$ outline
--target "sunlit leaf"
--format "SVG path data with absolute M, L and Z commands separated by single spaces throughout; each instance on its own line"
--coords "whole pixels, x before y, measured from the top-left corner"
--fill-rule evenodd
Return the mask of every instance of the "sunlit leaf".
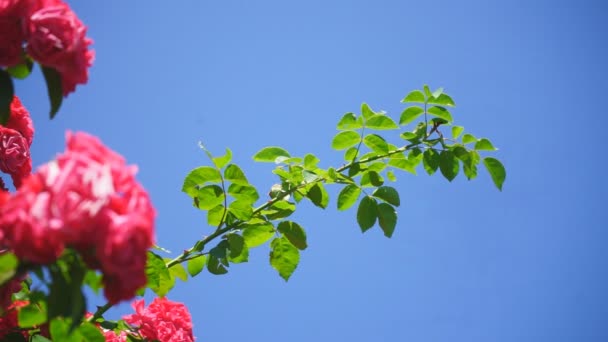
M 474 145 L 475 150 L 482 150 L 493 151 L 497 150 L 490 141 L 489 139 L 485 138 L 481 138 L 476 142 L 475 147 Z
M 411 92 L 400 102 L 405 103 L 416 102 L 420 103 L 424 103 L 425 101 L 425 97 L 423 93 L 419 90 L 415 90 Z
M 362 120 L 359 120 L 355 114 L 353 113 L 346 113 L 337 124 L 337 129 L 340 130 L 354 130 L 359 129 L 363 127 Z
M 374 134 L 369 134 L 364 137 L 363 143 L 369 148 L 374 151 L 384 153 L 388 153 L 389 150 L 388 145 L 385 139 L 378 135 Z
M 217 169 L 213 167 L 207 166 L 203 166 L 194 169 L 187 175 L 185 179 L 182 187 L 182 191 L 194 198 L 197 194 L 197 187 L 201 186 L 209 182 L 221 182 L 221 175 Z
M 410 123 L 419 117 L 424 113 L 424 109 L 418 106 L 413 106 L 406 108 L 402 113 L 400 119 L 400 125 L 406 125 Z
M 498 189 L 502 191 L 502 187 L 504 182 L 506 178 L 506 171 L 504 167 L 500 161 L 494 158 L 488 157 L 483 159 L 484 165 L 490 174 L 493 181 L 495 185 Z
M 226 165 L 231 162 L 232 158 L 232 153 L 230 149 L 226 147 L 226 154 L 223 156 L 217 157 L 213 157 L 212 160 L 215 166 L 219 169 L 223 168 Z
M 286 281 L 289 279 L 297 267 L 300 259 L 299 250 L 284 237 L 276 238 L 271 242 L 270 263 L 273 268 L 278 271 L 281 277 Z
M 357 185 L 349 184 L 344 187 L 340 192 L 338 196 L 337 202 L 337 206 L 338 210 L 346 210 L 356 203 L 361 193 L 361 189 Z
M 452 117 L 450 113 L 446 108 L 438 106 L 432 106 L 427 110 L 427 114 L 435 116 L 442 119 L 446 120 L 448 123 L 453 121 Z
M 285 157 L 289 158 L 290 154 L 285 150 L 279 147 L 265 147 L 254 155 L 253 159 L 258 162 L 273 162 L 279 157 Z
M 361 140 L 360 134 L 356 132 L 352 131 L 343 131 L 334 136 L 333 140 L 331 145 L 333 149 L 338 150 L 342 150 L 358 144 Z
M 273 225 L 267 222 L 263 223 L 247 225 L 243 228 L 243 232 L 242 234 L 246 244 L 249 248 L 253 248 L 261 245 L 265 243 L 271 239 L 274 235 L 275 231 Z
M 464 127 L 460 126 L 453 126 L 452 129 L 452 137 L 453 139 L 457 139 L 462 133 L 464 131 Z
M 462 142 L 463 144 L 467 144 L 478 141 L 476 140 L 478 139 L 473 136 L 473 135 L 466 133 L 468 134 L 464 134 L 462 138 Z
M 189 274 L 193 277 L 197 275 L 203 270 L 205 265 L 207 261 L 207 257 L 205 255 L 201 255 L 187 261 L 187 269 Z
M 375 114 L 367 119 L 366 126 L 368 128 L 378 130 L 387 130 L 398 129 L 399 127 L 389 116 L 381 114 Z

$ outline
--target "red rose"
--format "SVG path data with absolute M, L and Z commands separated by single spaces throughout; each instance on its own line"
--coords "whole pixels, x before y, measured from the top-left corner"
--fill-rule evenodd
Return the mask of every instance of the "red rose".
M 30 15 L 27 21 L 27 52 L 34 59 L 45 66 L 52 67 L 61 74 L 63 95 L 66 96 L 75 89 L 77 84 L 85 84 L 88 80 L 88 69 L 92 64 L 94 56 L 93 51 L 89 50 L 92 40 L 86 37 L 86 28 L 67 4 L 56 1 L 47 1 L 39 4 L 41 7 Z

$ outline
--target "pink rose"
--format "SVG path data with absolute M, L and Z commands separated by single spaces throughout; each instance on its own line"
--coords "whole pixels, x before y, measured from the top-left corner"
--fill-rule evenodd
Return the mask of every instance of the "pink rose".
M 145 338 L 151 340 L 158 340 L 162 342 L 187 342 L 194 341 L 192 330 L 193 325 L 190 314 L 184 304 L 171 301 L 165 298 L 155 298 L 151 304 L 146 308 L 144 300 L 135 301 L 131 304 L 135 311 L 135 314 L 124 316 L 123 319 L 129 324 L 137 328 L 140 335 Z
M 27 52 L 34 59 L 43 65 L 57 70 L 61 74 L 63 95 L 66 96 L 75 89 L 77 84 L 85 84 L 88 80 L 88 69 L 92 64 L 94 57 L 93 51 L 89 50 L 92 40 L 86 37 L 86 28 L 73 11 L 65 3 L 56 1 L 47 1 L 39 4 L 41 7 L 30 15 L 27 22 Z
M 16 65 L 22 62 L 22 58 L 23 50 L 22 46 L 25 39 L 25 32 L 22 25 L 22 20 L 25 13 L 25 6 L 27 1 L 15 0 L 0 0 L 0 66 L 11 66 Z

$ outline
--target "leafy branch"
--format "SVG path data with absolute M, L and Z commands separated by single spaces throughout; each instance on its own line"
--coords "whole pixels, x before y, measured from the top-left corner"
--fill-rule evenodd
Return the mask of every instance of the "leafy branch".
M 432 92 L 426 84 L 423 89 L 410 92 L 401 102 L 409 105 L 401 114 L 398 124 L 384 112 L 375 112 L 364 102 L 360 114 L 346 113 L 337 124 L 338 133 L 332 138 L 331 147 L 344 152 L 345 165 L 325 169 L 317 166 L 320 161 L 314 154 L 308 154 L 303 157 L 292 157 L 283 147 L 265 147 L 253 156 L 254 161 L 276 163 L 274 173 L 281 181 L 271 188 L 270 199 L 257 206 L 253 206 L 260 198 L 258 190 L 250 184 L 240 167 L 232 163 L 232 153 L 228 148 L 225 155 L 216 157 L 200 145 L 214 165 L 197 167 L 186 176 L 181 190 L 192 198 L 194 207 L 207 212 L 207 223 L 216 229 L 173 259 L 164 259 L 150 251 L 147 273 L 149 278 L 148 287 L 161 297 L 174 286 L 175 278 L 186 280 L 197 275 L 206 267 L 211 274 L 226 274 L 231 263 L 248 262 L 249 249 L 270 242 L 270 263 L 286 281 L 293 274 L 300 260 L 300 251 L 307 248 L 306 232 L 298 223 L 286 219 L 295 212 L 297 204 L 305 198 L 324 210 L 330 202 L 325 185 L 336 184 L 342 187 L 337 196 L 337 210 L 347 210 L 359 202 L 356 219 L 361 231 L 365 232 L 377 224 L 389 239 L 393 234 L 397 223 L 396 209 L 401 203 L 398 190 L 385 184 L 385 177 L 392 182 L 396 181 L 395 170 L 401 170 L 414 174 L 421 163 L 427 174 L 432 175 L 438 170 L 448 181 L 452 181 L 461 169 L 469 181 L 477 176 L 477 168 L 482 160 L 497 188 L 501 190 L 507 174 L 503 166 L 496 158 L 480 157 L 480 152 L 496 151 L 488 138 L 477 138 L 469 133 L 463 134 L 464 127 L 452 125 L 452 115 L 446 107 L 455 107 L 455 101 L 440 88 Z M 400 138 L 407 142 L 398 148 L 373 131 L 396 130 L 411 123 L 423 115 L 425 120 L 416 125 L 413 130 L 401 132 Z M 100 306 L 91 321 L 99 320 L 112 305 Z M 446 138 L 442 132 L 442 127 L 451 127 L 451 138 Z M 219 242 L 212 249 L 207 246 L 219 238 Z

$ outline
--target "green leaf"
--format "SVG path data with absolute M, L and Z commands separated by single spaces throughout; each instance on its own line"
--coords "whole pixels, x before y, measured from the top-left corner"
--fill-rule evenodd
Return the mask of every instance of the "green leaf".
M 416 119 L 424 113 L 424 109 L 418 106 L 413 106 L 406 108 L 402 113 L 400 119 L 400 125 L 406 125 L 410 123 Z
M 308 191 L 306 196 L 312 201 L 312 203 L 318 207 L 325 209 L 329 202 L 329 196 L 325 188 L 322 183 L 315 183 Z
M 441 95 L 443 94 L 443 90 L 445 90 L 441 87 L 439 88 L 432 93 L 432 98 L 437 98 Z
M 378 206 L 378 222 L 386 237 L 391 238 L 395 229 L 397 220 L 397 214 L 394 207 L 386 203 L 380 203 Z
M 177 278 L 185 282 L 188 280 L 188 274 L 185 269 L 183 265 L 178 263 L 169 268 L 168 269 L 170 273 L 173 277 Z M 165 263 L 169 262 L 171 259 L 169 258 L 165 258 Z
M 430 97 L 427 103 L 436 105 L 453 107 L 456 105 L 455 104 L 451 97 L 446 94 L 442 94 L 437 97 Z
M 102 280 L 102 275 L 94 270 L 87 270 L 87 271 L 84 278 L 84 283 L 88 286 L 97 294 L 102 287 L 103 289 Z
M 477 150 L 482 150 L 493 151 L 497 150 L 488 139 L 484 138 L 480 138 L 476 143 L 474 147 L 476 151 Z
M 432 106 L 427 110 L 427 114 L 435 116 L 442 119 L 446 120 L 448 123 L 453 121 L 452 117 L 448 110 L 443 107 L 437 106 Z
M 441 172 L 445 178 L 451 182 L 455 178 L 458 173 L 459 169 L 459 164 L 458 160 L 452 151 L 445 150 L 440 153 L 439 158 L 439 167 Z
M 61 319 L 53 319 L 50 323 L 49 330 L 51 337 L 53 341 L 72 342 L 82 342 L 82 336 L 77 332 L 70 333 L 70 328 L 69 323 Z
M 424 85 L 423 87 L 424 93 L 427 99 L 427 100 L 433 97 L 432 93 L 428 85 Z
M 378 213 L 377 206 L 377 201 L 373 198 L 369 196 L 365 196 L 361 201 L 358 208 L 357 213 L 357 221 L 363 233 L 364 232 L 371 228 L 375 224 L 377 217 Z
M 484 165 L 490 174 L 493 181 L 496 187 L 502 192 L 502 186 L 506 178 L 506 171 L 504 167 L 500 161 L 494 158 L 487 157 L 483 159 Z
M 230 246 L 230 251 L 229 258 L 231 262 L 236 263 L 248 262 L 249 251 L 248 247 L 244 239 L 241 235 L 235 234 L 228 234 L 227 239 Z
M 3 284 L 13 277 L 15 275 L 18 264 L 18 260 L 15 255 L 9 252 L 5 252 L 7 253 L 0 254 L 0 284 Z
M 7 122 L 10 116 L 10 106 L 13 100 L 14 94 L 14 88 L 12 80 L 10 75 L 4 70 L 0 68 L 0 124 L 3 125 Z
M 317 165 L 320 161 L 321 160 L 314 155 L 312 154 L 306 154 L 306 155 L 304 158 L 304 168 L 308 170 L 313 170 L 317 168 Z
M 415 175 L 416 175 L 416 165 L 412 164 L 412 162 L 407 159 L 403 158 L 393 158 L 389 160 L 388 165 L 409 172 Z
M 229 186 L 228 190 L 228 194 L 235 198 L 235 199 L 253 204 L 259 199 L 259 195 L 256 188 L 251 185 L 239 185 L 234 183 Z
M 217 185 L 213 184 L 214 185 L 209 185 L 199 188 L 196 197 L 195 203 L 199 209 L 204 210 L 208 210 L 224 202 L 224 193 L 221 187 Z
M 346 151 L 344 156 L 344 160 L 350 162 L 354 160 L 355 160 L 359 153 L 359 149 L 356 147 L 351 147 Z
M 363 103 L 361 107 L 362 116 L 366 119 L 368 119 L 374 115 L 377 114 L 365 103 Z
M 464 127 L 460 126 L 453 126 L 452 129 L 452 135 L 453 139 L 457 139 L 462 133 L 464 131 Z
M 293 245 L 289 241 L 285 236 L 280 238 L 276 238 L 271 242 L 270 263 L 273 268 L 278 271 L 280 276 L 286 281 L 289 279 L 297 267 L 300 259 L 299 250 Z
M 47 67 L 40 65 L 46 82 L 48 95 L 51 106 L 50 113 L 50 118 L 53 119 L 60 108 L 63 98 L 63 92 L 62 88 L 61 75 L 54 68 Z
M 340 192 L 338 196 L 337 203 L 337 208 L 342 211 L 346 210 L 356 203 L 361 193 L 361 188 L 353 184 L 349 184 L 343 188 Z
M 187 175 L 185 179 L 182 187 L 182 191 L 186 193 L 191 197 L 197 196 L 197 188 L 209 182 L 221 182 L 221 175 L 218 170 L 213 167 L 207 166 L 203 166 L 194 169 Z
M 84 322 L 78 329 L 78 331 L 83 338 L 82 341 L 91 342 L 105 342 L 106 340 L 104 336 L 100 330 L 96 326 L 89 322 Z
M 207 260 L 206 261 L 207 257 L 205 255 L 201 255 L 197 257 L 189 260 L 188 259 L 187 265 L 187 269 L 189 274 L 193 277 L 197 275 L 203 270 Z
M 359 129 L 363 127 L 362 120 L 358 120 L 358 119 L 354 113 L 346 113 L 337 124 L 337 129 L 340 130 L 354 130 Z
M 468 151 L 468 160 L 467 162 L 463 162 L 463 169 L 464 173 L 468 180 L 470 180 L 474 179 L 477 175 L 477 165 L 478 165 L 480 161 L 480 157 L 477 151 Z
M 20 309 L 18 313 L 18 321 L 19 327 L 24 328 L 32 327 L 46 322 L 47 318 L 47 314 L 44 302 L 37 304 L 30 304 Z
M 363 143 L 369 148 L 374 151 L 384 153 L 388 153 L 389 149 L 388 145 L 384 138 L 378 135 L 374 134 L 370 134 L 364 137 Z
M 295 210 L 296 208 L 294 204 L 289 202 L 285 200 L 281 200 L 276 202 L 269 208 L 260 212 L 264 215 L 270 220 L 275 220 L 287 217 L 291 215 Z
M 30 74 L 33 68 L 33 63 L 31 59 L 27 58 L 25 62 L 14 66 L 9 67 L 5 70 L 13 77 L 19 79 L 23 79 L 27 78 Z
M 226 147 L 226 154 L 223 156 L 217 157 L 213 157 L 212 160 L 215 166 L 219 169 L 223 168 L 226 165 L 231 162 L 232 158 L 232 153 L 230 149 Z
M 392 187 L 388 186 L 382 186 L 378 188 L 372 193 L 372 196 L 380 199 L 395 206 L 399 206 L 400 204 L 400 198 L 398 193 L 396 189 Z
M 224 172 L 224 178 L 228 181 L 232 182 L 233 184 L 244 185 L 249 185 L 249 183 L 243 172 L 237 165 L 233 164 L 229 164 L 226 168 Z
M 250 202 L 237 200 L 229 204 L 228 211 L 234 215 L 238 220 L 245 221 L 249 220 L 253 214 L 253 209 Z
M 290 221 L 283 221 L 278 224 L 277 228 L 279 232 L 280 232 L 289 240 L 292 245 L 301 250 L 305 250 L 307 248 L 306 235 L 305 231 L 301 226 L 294 222 Z
M 365 172 L 364 172 L 362 176 L 360 181 L 360 185 L 363 187 L 376 187 L 380 186 L 384 184 L 384 181 L 377 171 L 369 170 Z
M 400 102 L 405 103 L 413 102 L 424 103 L 425 101 L 425 97 L 423 93 L 419 90 L 415 90 L 411 92 Z
M 462 142 L 464 144 L 472 143 L 477 141 L 477 137 L 476 139 L 473 135 L 467 133 L 463 135 Z
M 263 223 L 246 225 L 242 233 L 245 242 L 249 248 L 253 248 L 261 245 L 267 242 L 273 237 L 275 232 L 272 224 L 268 222 Z
M 287 158 L 291 157 L 289 153 L 285 150 L 279 147 L 265 147 L 254 155 L 253 160 L 259 162 L 273 162 L 279 157 L 287 157 Z
M 439 166 L 440 159 L 439 161 L 439 155 L 435 150 L 431 149 L 427 149 L 423 154 L 423 164 L 426 171 L 429 175 L 431 175 L 435 173 Z
M 225 208 L 222 203 L 210 209 L 207 214 L 207 221 L 208 225 L 216 227 L 218 227 L 222 222 L 226 213 Z
M 31 342 L 52 342 L 52 341 L 41 335 L 36 334 L 36 335 L 31 336 Z M 24 336 L 19 333 L 16 333 L 22 337 Z M 26 342 L 25 338 L 24 337 L 23 341 Z M 15 340 L 18 341 L 20 340 Z
M 366 126 L 368 128 L 378 130 L 387 130 L 398 129 L 399 127 L 391 118 L 386 115 L 382 114 L 375 114 L 367 119 Z
M 161 297 L 165 296 L 174 285 L 175 279 L 171 277 L 170 273 L 166 266 L 164 259 L 155 253 L 148 251 L 148 256 L 145 270 L 148 281 L 146 286 L 151 289 L 156 295 Z
M 207 265 L 207 268 L 210 273 L 216 275 L 222 275 L 227 273 L 229 271 L 225 268 L 229 265 L 228 260 L 228 254 L 230 246 L 228 241 L 223 240 L 215 247 L 210 250 L 209 253 Z
M 393 171 L 392 170 L 388 170 L 386 174 L 388 179 L 392 182 L 396 182 L 397 180 L 397 179 Z
M 343 131 L 334 136 L 331 147 L 336 150 L 342 150 L 348 148 L 357 144 L 361 141 L 361 137 L 357 132 L 351 131 Z

